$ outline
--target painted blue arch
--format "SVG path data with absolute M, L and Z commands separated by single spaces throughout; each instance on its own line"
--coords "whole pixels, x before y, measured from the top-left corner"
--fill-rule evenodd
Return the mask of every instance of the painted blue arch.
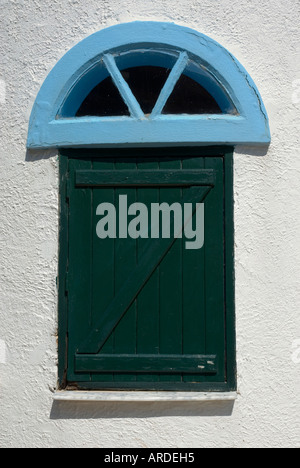
M 169 23 L 145 22 L 136 22 L 115 26 L 96 33 L 81 42 L 73 48 L 60 60 L 47 77 L 36 99 L 30 119 L 27 148 L 125 146 L 146 145 L 200 145 L 227 144 L 268 145 L 271 139 L 267 113 L 258 90 L 250 76 L 238 61 L 225 49 L 215 41 L 196 31 Z M 137 58 L 139 52 L 152 51 L 152 55 L 169 54 L 169 61 L 174 54 L 174 62 L 187 54 L 189 65 L 186 73 L 195 78 L 197 74 L 196 66 L 202 71 L 202 78 L 210 87 L 214 81 L 232 105 L 231 112 L 215 115 L 180 115 L 172 116 L 160 114 L 148 118 L 141 116 L 139 112 L 129 117 L 74 117 L 80 94 L 87 95 L 92 87 L 108 76 L 107 70 L 103 65 L 103 57 L 114 57 L 121 70 L 129 63 L 135 64 L 134 53 Z
M 118 69 L 121 71 L 136 67 L 150 66 L 155 66 L 167 69 L 172 70 L 178 60 L 180 53 L 178 50 L 173 50 L 164 48 L 164 50 L 146 49 L 134 43 L 134 48 L 130 50 L 128 45 L 125 53 L 118 53 L 115 59 Z M 75 116 L 77 111 L 84 100 L 97 84 L 110 76 L 108 71 L 103 62 L 102 60 L 89 69 L 78 81 L 66 98 L 58 112 L 58 116 L 70 118 Z M 213 97 L 224 113 L 238 114 L 239 113 L 228 94 L 219 81 L 200 64 L 190 56 L 188 62 L 184 69 L 184 74 L 204 87 Z

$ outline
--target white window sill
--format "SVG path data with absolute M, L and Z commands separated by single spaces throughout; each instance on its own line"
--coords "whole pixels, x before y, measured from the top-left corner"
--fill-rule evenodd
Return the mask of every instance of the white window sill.
M 182 392 L 149 392 L 141 391 L 143 392 L 113 391 L 58 391 L 54 393 L 53 398 L 56 401 L 79 401 L 102 402 L 156 402 L 169 401 L 183 402 L 218 401 L 235 401 L 237 398 L 237 392 L 220 393 L 216 392 L 210 393 Z

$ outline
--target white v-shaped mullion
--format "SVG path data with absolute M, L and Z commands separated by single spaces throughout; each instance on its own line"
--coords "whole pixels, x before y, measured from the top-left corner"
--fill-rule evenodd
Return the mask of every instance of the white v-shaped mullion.
M 177 83 L 182 74 L 185 69 L 189 59 L 187 52 L 182 52 L 179 57 L 170 74 L 162 90 L 155 106 L 151 114 L 150 118 L 153 119 L 162 114 L 162 112 Z
M 114 82 L 130 112 L 131 116 L 141 120 L 145 119 L 145 115 L 140 106 L 137 100 L 133 94 L 129 86 L 118 68 L 114 58 L 111 54 L 105 54 L 103 57 L 103 61 Z

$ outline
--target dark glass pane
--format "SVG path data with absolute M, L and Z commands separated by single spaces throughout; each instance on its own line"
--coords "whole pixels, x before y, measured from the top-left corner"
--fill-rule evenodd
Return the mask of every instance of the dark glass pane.
M 222 114 L 222 111 L 215 99 L 209 94 L 207 90 L 198 83 L 185 75 L 182 75 L 176 85 L 162 113 L 165 114 L 188 114 L 192 115 L 197 114 Z
M 114 116 L 128 116 L 130 115 L 129 111 L 120 94 L 113 82 L 111 77 L 108 77 L 93 89 L 83 102 L 76 114 L 76 117 L 91 116 L 103 117 Z
M 121 73 L 131 89 L 132 92 L 136 98 L 145 114 L 151 114 L 152 111 L 157 101 L 161 91 L 170 73 L 170 69 L 153 66 L 141 66 L 139 67 L 129 68 L 122 71 Z

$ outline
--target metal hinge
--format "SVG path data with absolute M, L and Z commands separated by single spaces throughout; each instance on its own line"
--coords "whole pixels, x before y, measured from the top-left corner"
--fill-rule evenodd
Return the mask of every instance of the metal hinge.
M 69 291 L 69 272 L 67 271 L 65 275 L 65 294 L 68 295 Z
M 69 174 L 66 175 L 65 190 L 65 198 L 67 203 L 69 204 L 70 198 L 70 181 Z

